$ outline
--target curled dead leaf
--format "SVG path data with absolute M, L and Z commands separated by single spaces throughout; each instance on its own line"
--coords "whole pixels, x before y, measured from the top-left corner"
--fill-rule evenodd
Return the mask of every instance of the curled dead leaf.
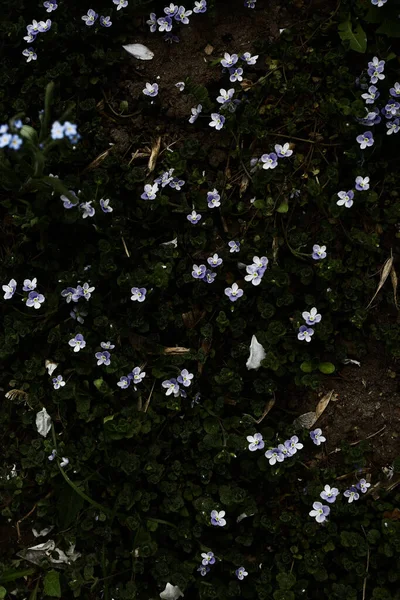
M 180 347 L 165 347 L 164 350 L 164 354 L 169 355 L 176 355 L 185 354 L 190 352 L 192 351 L 188 348 Z
M 393 289 L 394 299 L 395 305 L 397 310 L 399 310 L 399 308 L 397 298 L 397 290 L 398 280 L 396 272 L 393 265 L 392 265 L 390 273 L 391 280 Z
M 369 308 L 381 289 L 385 283 L 388 277 L 391 272 L 393 264 L 393 256 L 390 256 L 385 262 L 383 266 L 381 271 L 381 275 L 377 290 L 376 291 L 374 295 L 368 304 L 366 308 Z
M 148 172 L 150 173 L 154 170 L 160 150 L 162 137 L 158 136 L 156 140 L 154 142 L 151 149 L 151 152 L 148 163 Z

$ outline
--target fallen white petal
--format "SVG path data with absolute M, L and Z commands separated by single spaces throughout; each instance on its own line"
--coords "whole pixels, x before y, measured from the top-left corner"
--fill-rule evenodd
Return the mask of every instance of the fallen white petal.
M 253 335 L 251 340 L 250 349 L 250 355 L 246 363 L 247 370 L 253 369 L 257 369 L 261 366 L 261 361 L 266 357 L 266 353 L 262 345 L 258 342 L 257 337 Z
M 48 359 L 45 362 L 45 366 L 48 371 L 49 376 L 51 376 L 56 368 L 57 368 L 58 364 Z
M 165 588 L 163 592 L 160 593 L 160 597 L 164 600 L 176 600 L 180 597 L 185 595 L 181 592 L 181 591 L 178 586 L 173 586 L 172 584 L 168 583 L 167 583 Z
M 128 44 L 128 45 L 121 46 L 130 54 L 136 58 L 142 60 L 152 60 L 155 54 L 148 48 L 142 44 Z
M 177 248 L 178 243 L 177 241 L 177 237 L 172 240 L 168 242 L 161 243 L 160 245 L 164 246 L 168 246 L 171 245 L 175 248 Z
M 44 407 L 41 411 L 36 414 L 36 424 L 38 433 L 44 437 L 46 437 L 51 428 L 51 418 L 50 416 L 47 412 L 45 408 Z
M 361 367 L 361 363 L 359 361 L 347 358 L 342 361 L 345 364 L 354 364 L 359 366 L 360 367 Z

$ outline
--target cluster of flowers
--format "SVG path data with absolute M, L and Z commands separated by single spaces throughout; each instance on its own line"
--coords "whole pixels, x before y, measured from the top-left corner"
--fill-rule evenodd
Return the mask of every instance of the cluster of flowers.
M 24 140 L 19 135 L 14 133 L 10 133 L 9 129 L 9 125 L 3 123 L 0 127 L 0 148 L 5 148 L 7 147 L 14 150 L 18 150 L 21 146 Z M 22 120 L 17 119 L 11 123 L 11 127 L 16 130 L 20 130 L 23 126 Z
M 78 206 L 81 211 L 83 219 L 94 216 L 96 211 L 92 204 L 93 201 L 89 201 L 85 202 L 79 204 L 79 200 L 78 196 L 80 192 L 80 189 L 76 195 L 73 190 L 69 190 L 72 197 L 76 199 L 76 202 L 72 202 L 66 195 L 61 195 L 60 198 L 63 203 L 64 208 L 69 210 L 70 209 Z M 101 208 L 104 213 L 109 213 L 113 211 L 113 208 L 109 204 L 110 200 L 101 198 L 99 202 Z
M 297 336 L 299 340 L 304 340 L 307 342 L 311 342 L 311 337 L 314 333 L 314 330 L 309 326 L 313 326 L 321 321 L 322 317 L 318 312 L 316 307 L 312 307 L 310 312 L 306 311 L 301 314 L 307 325 L 300 326 L 299 331 Z
M 268 262 L 268 258 L 264 256 L 260 257 L 254 256 L 253 259 L 253 264 L 246 266 L 246 270 L 247 274 L 245 277 L 245 281 L 251 282 L 254 286 L 258 286 L 261 282 L 263 276 L 267 268 Z
M 34 307 L 35 309 L 39 309 L 41 305 L 45 300 L 45 296 L 35 291 L 37 284 L 37 279 L 35 278 L 31 280 L 27 279 L 24 280 L 22 290 L 28 292 L 28 296 L 23 298 L 23 302 L 24 301 L 28 307 Z M 2 288 L 5 293 L 3 298 L 6 300 L 11 299 L 16 291 L 17 283 L 15 279 L 11 279 L 8 284 L 2 285 Z
M 93 26 L 97 20 L 99 16 L 93 9 L 89 9 L 86 15 L 83 15 L 81 18 L 85 23 L 86 26 Z M 110 16 L 100 16 L 100 25 L 104 27 L 110 27 L 112 24 Z M 117 5 L 117 11 L 125 7 L 129 4 L 127 0 L 113 0 L 113 3 Z
M 244 2 L 244 6 L 247 8 L 249 8 L 254 9 L 256 6 L 256 0 L 245 0 Z
M 341 191 L 336 194 L 340 198 L 337 202 L 337 206 L 344 206 L 349 209 L 353 205 L 354 193 L 353 189 L 348 191 Z M 370 178 L 368 177 L 357 176 L 355 182 L 355 189 L 360 192 L 367 191 L 370 187 Z
M 297 453 L 297 450 L 303 449 L 303 444 L 299 442 L 298 436 L 292 436 L 290 439 L 285 441 L 284 444 L 280 444 L 275 448 L 270 448 L 265 452 L 265 456 L 268 460 L 270 465 L 274 465 L 278 462 L 281 462 Z M 249 443 L 248 450 L 253 451 L 264 449 L 265 444 L 261 433 L 255 433 L 254 436 L 247 436 L 247 440 Z
M 197 572 L 198 570 L 203 577 L 210 571 L 209 565 L 213 565 L 216 562 L 214 554 L 211 550 L 210 552 L 200 554 L 202 558 L 202 564 L 198 567 Z M 248 574 L 244 567 L 240 567 L 234 572 L 239 580 L 243 580 Z M 216 511 L 212 511 L 211 515 L 214 513 L 225 516 L 224 510 L 219 513 Z
M 230 79 L 231 82 L 242 81 L 243 69 L 235 66 L 239 59 L 237 54 L 224 53 L 224 58 L 220 61 L 223 67 L 229 69 Z M 226 90 L 221 87 L 220 94 L 216 100 L 221 105 L 221 110 L 226 109 L 231 112 L 235 111 L 237 106 L 241 101 L 238 99 L 232 99 L 235 92 L 233 88 Z M 224 126 L 225 120 L 225 116 L 219 113 L 211 113 L 211 121 L 209 125 L 219 131 Z M 246 52 L 239 58 L 248 65 L 254 65 L 258 59 L 258 55 L 253 56 L 248 52 Z M 189 121 L 192 125 L 195 122 L 202 111 L 202 105 L 198 103 L 197 107 L 193 107 L 191 110 L 192 115 L 190 116 Z M 176 85 L 180 90 L 182 82 L 178 82 Z
M 400 99 L 400 83 L 396 81 L 394 85 L 389 91 L 391 98 L 388 100 L 383 108 L 375 107 L 371 109 L 366 107 L 367 116 L 363 119 L 357 119 L 361 124 L 371 126 L 377 125 L 382 122 L 381 113 L 386 119 L 387 136 L 400 131 L 400 103 L 395 99 Z M 367 84 L 360 84 L 362 89 L 367 89 L 369 90 L 361 95 L 367 105 L 372 105 L 381 96 L 376 84 L 385 79 L 384 70 L 385 64 L 385 60 L 380 60 L 375 56 L 368 64 L 368 68 L 367 72 L 370 77 L 369 88 Z M 357 141 L 362 149 L 373 145 L 374 141 L 372 132 L 368 131 L 357 137 Z
M 194 376 L 191 372 L 190 374 L 187 369 L 182 369 L 180 375 L 176 378 L 172 378 L 168 380 L 164 380 L 162 383 L 162 387 L 167 391 L 165 392 L 166 396 L 173 394 L 175 398 L 180 396 L 186 399 L 187 395 L 185 390 L 181 388 L 181 386 L 188 387 L 191 385 Z
M 121 389 L 127 389 L 130 385 L 132 381 L 134 385 L 134 389 L 136 392 L 136 384 L 140 384 L 146 375 L 146 373 L 142 371 L 140 367 L 135 367 L 132 372 L 131 372 L 126 376 L 122 376 L 117 384 Z
M 162 173 L 159 177 L 155 179 L 153 185 L 147 183 L 144 187 L 144 190 L 140 197 L 144 200 L 152 200 L 156 199 L 158 190 L 167 186 L 168 185 L 173 189 L 180 191 L 183 185 L 185 185 L 185 181 L 173 176 L 174 168 L 170 168 L 170 169 Z
M 77 143 L 81 137 L 77 130 L 77 125 L 70 122 L 66 120 L 62 125 L 59 121 L 55 121 L 52 125 L 51 132 L 51 139 L 56 140 L 66 138 L 72 143 Z
M 92 293 L 95 289 L 95 287 L 91 287 L 89 283 L 85 282 L 83 286 L 79 285 L 78 284 L 76 288 L 72 287 L 68 287 L 61 291 L 61 296 L 67 300 L 65 301 L 69 304 L 72 300 L 74 302 L 78 302 L 80 298 L 84 298 L 88 301 L 90 298 Z
M 291 150 L 289 143 L 285 143 L 283 146 L 278 144 L 274 146 L 275 151 L 268 154 L 264 154 L 259 158 L 252 158 L 250 162 L 251 172 L 253 172 L 261 168 L 265 170 L 273 169 L 278 166 L 278 158 L 288 158 L 293 154 L 293 150 Z
M 367 483 L 365 479 L 361 479 L 355 486 L 352 486 L 343 493 L 343 496 L 347 498 L 349 503 L 358 500 L 360 496 L 359 491 L 362 493 L 366 493 L 371 484 Z M 318 523 L 322 523 L 326 521 L 330 513 L 330 507 L 318 501 L 313 503 L 313 509 L 308 513 L 311 517 L 315 518 Z M 323 490 L 320 494 L 320 498 L 331 504 L 335 502 L 337 497 L 340 493 L 338 488 L 333 487 L 332 489 L 329 485 L 325 485 Z
M 66 467 L 69 463 L 69 459 L 63 456 L 59 466 L 62 468 Z M 57 450 L 53 449 L 51 455 L 47 456 L 49 461 L 53 461 L 55 458 L 57 454 Z
M 193 10 L 187 10 L 183 5 L 179 6 L 172 3 L 164 9 L 165 16 L 157 18 L 156 13 L 150 13 L 149 21 L 148 19 L 147 22 L 152 33 L 156 32 L 158 27 L 158 32 L 165 32 L 164 40 L 171 42 L 179 42 L 179 37 L 171 33 L 173 25 L 173 20 L 177 23 L 185 25 L 189 24 L 189 17 L 194 13 L 198 14 L 207 12 L 207 4 L 206 0 L 196 0 Z
M 31 24 L 27 25 L 26 29 L 28 34 L 23 39 L 28 43 L 34 42 L 39 32 L 40 33 L 48 32 L 51 28 L 52 22 L 49 18 L 45 21 L 39 21 L 33 20 Z M 22 53 L 24 57 L 26 57 L 28 63 L 37 59 L 37 55 L 33 47 L 25 48 Z M 43 5 L 47 13 L 50 13 L 58 8 L 57 2 L 53 2 L 45 1 Z

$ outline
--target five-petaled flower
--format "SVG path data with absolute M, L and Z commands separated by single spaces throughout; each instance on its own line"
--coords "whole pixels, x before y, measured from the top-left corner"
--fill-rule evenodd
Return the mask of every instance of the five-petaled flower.
M 63 379 L 62 375 L 58 375 L 58 376 L 52 379 L 52 381 L 54 389 L 59 389 L 64 386 L 65 386 L 66 382 Z
M 154 183 L 153 185 L 147 183 L 144 187 L 144 191 L 141 195 L 141 198 L 145 200 L 154 200 L 159 189 L 158 183 Z
M 236 575 L 239 580 L 243 580 L 248 574 L 244 567 L 239 567 L 235 572 Z
M 211 121 L 209 124 L 210 127 L 215 127 L 216 130 L 220 130 L 222 129 L 225 122 L 225 117 L 222 115 L 218 113 L 211 113 Z
M 348 191 L 341 191 L 336 195 L 340 198 L 337 202 L 338 207 L 339 206 L 343 206 L 343 204 L 346 208 L 350 208 L 353 204 L 354 192 L 351 190 Z
M 187 369 L 183 369 L 177 379 L 178 383 L 182 384 L 185 388 L 190 386 L 192 382 L 191 381 L 194 376 L 191 372 L 190 374 Z
M 70 339 L 68 343 L 74 350 L 74 352 L 78 352 L 86 346 L 86 342 L 82 334 L 76 334 L 74 338 Z
M 307 325 L 301 325 L 299 329 L 298 334 L 297 336 L 299 340 L 306 340 L 304 341 L 309 342 L 311 341 L 311 337 L 314 333 L 314 331 L 312 328 L 305 326 Z
M 348 498 L 348 503 L 351 503 L 359 499 L 359 494 L 356 487 L 355 486 L 351 486 L 351 487 L 343 493 L 344 497 Z
M 221 204 L 220 199 L 220 195 L 216 189 L 215 188 L 211 191 L 207 192 L 207 197 L 208 207 L 211 208 L 219 207 Z
M 319 502 L 314 502 L 313 505 L 313 509 L 309 513 L 310 516 L 315 518 L 318 523 L 323 523 L 327 518 L 330 512 L 330 507 L 326 506 Z
M 261 450 L 263 449 L 265 444 L 264 443 L 262 436 L 262 434 L 258 433 L 256 433 L 252 436 L 247 436 L 247 438 L 246 438 L 249 443 L 248 449 L 251 451 Z
M 374 144 L 374 140 L 373 135 L 371 131 L 367 131 L 357 136 L 356 140 L 360 145 L 360 149 L 362 150 L 373 145 Z
M 226 525 L 225 515 L 225 511 L 222 511 L 212 510 L 210 516 L 211 520 L 211 524 L 215 526 L 219 526 L 222 527 Z
M 95 357 L 97 360 L 97 365 L 99 366 L 104 364 L 106 366 L 110 365 L 111 362 L 110 357 L 110 353 L 106 350 L 104 351 L 95 353 Z
M 187 219 L 193 224 L 197 224 L 201 219 L 203 217 L 194 210 L 192 210 L 192 211 L 188 216 L 187 214 Z
M 204 553 L 201 554 L 202 560 L 202 565 L 206 566 L 210 564 L 215 564 L 215 557 L 213 552 L 211 550 L 210 552 Z
M 229 287 L 225 288 L 224 292 L 226 296 L 230 299 L 230 301 L 234 302 L 239 298 L 243 296 L 243 290 L 239 287 L 237 283 L 233 283 L 231 288 Z
M 313 324 L 318 323 L 321 321 L 322 317 L 318 312 L 316 307 L 312 307 L 310 311 L 311 312 L 305 311 L 302 314 L 303 319 L 306 321 L 307 325 L 315 325 Z
M 91 26 L 94 24 L 98 17 L 98 15 L 93 9 L 89 9 L 87 13 L 88 14 L 81 17 L 81 18 L 85 23 L 87 26 Z
M 357 176 L 355 182 L 355 189 L 358 191 L 367 191 L 370 187 L 369 183 L 371 178 L 367 177 L 363 178 L 362 176 Z
M 322 431 L 320 428 L 316 428 L 316 429 L 310 432 L 310 437 L 315 445 L 320 446 L 322 442 L 326 442 L 326 438 L 322 435 Z
M 147 82 L 145 85 L 147 86 L 143 89 L 143 94 L 152 97 L 154 97 L 158 95 L 158 84 L 156 83 L 151 84 Z
M 41 305 L 45 300 L 45 296 L 35 291 L 31 291 L 28 295 L 28 297 L 26 301 L 26 306 L 30 307 L 34 307 L 35 309 L 39 309 Z
M 320 494 L 321 498 L 329 503 L 333 503 L 337 500 L 336 499 L 339 494 L 339 490 L 335 487 L 331 488 L 329 485 L 325 485 L 323 490 Z
M 366 493 L 371 485 L 370 483 L 367 483 L 365 479 L 361 479 L 357 484 L 356 486 L 362 493 Z
M 313 250 L 312 257 L 314 260 L 320 260 L 326 258 L 327 255 L 326 250 L 326 246 L 319 246 L 318 244 L 314 244 L 313 246 Z
M 143 288 L 133 287 L 131 290 L 132 295 L 131 298 L 132 301 L 144 302 L 146 298 L 147 289 Z

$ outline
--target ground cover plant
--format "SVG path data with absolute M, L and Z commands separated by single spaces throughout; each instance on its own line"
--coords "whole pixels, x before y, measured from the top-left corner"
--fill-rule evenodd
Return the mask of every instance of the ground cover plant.
M 399 396 L 397 386 L 399 334 L 397 287 L 400 200 L 397 164 L 400 123 L 399 4 L 397 0 L 327 3 L 294 1 L 282 7 L 273 2 L 194 2 L 194 6 L 118 0 L 87 5 L 5 3 L 2 27 L 5 70 L 0 94 L 1 329 L 1 436 L 4 454 L 0 465 L 0 598 L 173 599 L 181 597 L 293 600 L 300 598 L 399 600 Z M 380 353 L 386 357 L 372 414 L 368 384 L 342 408 L 343 386 Z M 352 412 L 360 415 L 360 428 L 345 429 Z

